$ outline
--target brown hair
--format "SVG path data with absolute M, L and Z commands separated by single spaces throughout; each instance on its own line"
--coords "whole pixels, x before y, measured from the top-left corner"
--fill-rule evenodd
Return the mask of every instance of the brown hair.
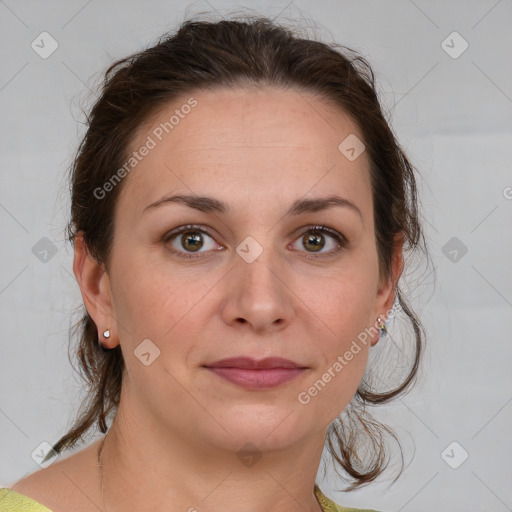
M 291 30 L 262 16 L 246 16 L 245 20 L 225 19 L 217 22 L 188 19 L 173 35 L 166 34 L 153 46 L 113 63 L 106 72 L 100 95 L 87 118 L 87 130 L 70 170 L 72 198 L 71 217 L 67 230 L 70 243 L 79 234 L 83 236 L 89 251 L 108 271 L 115 207 L 123 182 L 109 190 L 108 200 L 97 200 L 95 193 L 129 157 L 129 146 L 137 129 L 158 109 L 179 96 L 206 88 L 250 85 L 258 87 L 277 86 L 311 93 L 337 106 L 350 115 L 359 126 L 370 161 L 376 240 L 381 276 L 389 277 L 396 235 L 402 232 L 405 238 L 404 252 L 421 249 L 428 254 L 418 214 L 416 185 L 413 167 L 401 149 L 383 115 L 376 92 L 374 73 L 366 60 L 351 49 L 335 43 L 328 44 L 300 37 Z M 397 302 L 413 328 L 412 340 L 406 340 L 413 354 L 406 375 L 396 386 L 381 392 L 376 391 L 366 374 L 351 403 L 329 428 L 327 445 L 353 488 L 374 480 L 388 464 L 383 434 L 394 435 L 390 429 L 374 420 L 366 411 L 366 405 L 385 403 L 409 389 L 417 373 L 424 337 L 423 327 L 401 293 L 398 283 L 394 283 Z M 98 343 L 98 328 L 84 307 L 83 316 L 74 327 L 79 336 L 76 354 L 88 391 L 73 426 L 52 448 L 58 453 L 76 444 L 89 429 L 97 423 L 102 434 L 107 431 L 106 419 L 117 410 L 125 365 L 120 347 L 102 352 Z

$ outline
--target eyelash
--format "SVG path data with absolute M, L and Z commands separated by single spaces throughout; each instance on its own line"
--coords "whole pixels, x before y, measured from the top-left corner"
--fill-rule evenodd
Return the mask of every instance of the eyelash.
M 322 225 L 313 225 L 308 227 L 298 236 L 300 237 L 309 232 L 316 234 L 320 233 L 329 235 L 337 241 L 339 245 L 339 247 L 327 253 L 315 254 L 311 252 L 307 258 L 314 259 L 321 258 L 336 254 L 348 245 L 346 238 L 335 230 Z M 212 234 L 207 230 L 196 225 L 185 225 L 164 235 L 163 242 L 167 244 L 173 239 L 182 233 L 188 231 L 196 231 L 207 235 L 212 238 L 214 238 Z M 189 253 L 178 251 L 171 247 L 168 250 L 179 257 L 188 259 L 202 257 L 200 253 Z

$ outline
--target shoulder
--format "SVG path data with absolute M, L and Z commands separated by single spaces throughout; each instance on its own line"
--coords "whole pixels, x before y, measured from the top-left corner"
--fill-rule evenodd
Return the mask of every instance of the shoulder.
M 60 512 L 69 508 L 78 511 L 91 510 L 91 500 L 85 500 L 84 496 L 94 497 L 95 482 L 94 478 L 96 466 L 91 463 L 91 451 L 89 447 L 62 460 L 57 460 L 45 469 L 41 469 L 25 477 L 6 488 L 0 489 L 0 512 Z
M 51 510 L 38 502 L 27 496 L 9 488 L 0 488 L 0 512 L 51 512 Z
M 343 507 L 337 504 L 325 496 L 318 486 L 315 483 L 314 491 L 317 498 L 324 512 L 379 512 L 372 509 L 359 509 L 349 508 Z
M 33 473 L 11 485 L 10 488 L 4 488 L 0 490 L 0 512 L 43 512 L 52 511 L 57 504 L 62 498 L 62 493 L 63 485 L 58 480 L 58 475 L 48 467 Z
M 3 488 L 0 492 L 0 512 L 17 511 L 45 511 L 50 510 L 51 503 L 47 500 L 47 495 L 51 493 L 54 488 L 55 474 L 50 468 L 39 470 L 25 477 L 11 485 L 10 488 Z

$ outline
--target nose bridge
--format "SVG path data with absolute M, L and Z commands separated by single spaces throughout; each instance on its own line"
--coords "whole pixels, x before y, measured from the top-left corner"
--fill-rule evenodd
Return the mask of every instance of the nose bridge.
M 235 268 L 230 273 L 232 282 L 227 300 L 229 305 L 223 313 L 229 315 L 224 319 L 229 322 L 247 322 L 256 330 L 262 330 L 289 323 L 293 310 L 293 295 L 286 284 L 286 277 L 283 265 L 280 264 L 279 257 L 272 246 L 271 235 L 267 233 L 265 247 L 252 237 L 248 237 L 241 242 L 236 250 Z
M 239 270 L 239 275 L 243 276 L 248 288 L 247 291 L 251 293 L 262 293 L 267 294 L 279 292 L 275 289 L 278 287 L 276 282 L 278 271 L 278 262 L 275 254 L 271 254 L 274 249 L 268 243 L 268 246 L 259 250 L 254 246 L 254 242 L 248 241 L 238 246 L 237 251 L 240 259 L 236 262 Z

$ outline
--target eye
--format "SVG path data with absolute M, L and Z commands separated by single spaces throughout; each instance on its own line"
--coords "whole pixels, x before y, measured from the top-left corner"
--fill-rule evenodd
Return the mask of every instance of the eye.
M 202 252 L 206 252 L 210 250 L 214 250 L 220 246 L 214 242 L 205 243 L 205 235 L 213 241 L 212 236 L 205 230 L 193 225 L 186 225 L 170 232 L 164 238 L 164 242 L 168 243 L 174 240 L 170 245 L 169 250 L 173 253 L 181 257 L 190 258 L 200 257 Z M 201 251 L 204 247 L 206 251 Z
M 201 257 L 202 253 L 223 248 L 221 245 L 216 244 L 211 234 L 206 230 L 195 225 L 184 225 L 166 234 L 163 239 L 164 243 L 169 244 L 169 249 L 172 253 L 184 258 L 194 258 Z M 348 245 L 346 238 L 341 234 L 335 230 L 324 226 L 308 226 L 301 236 L 298 240 L 306 248 L 310 258 L 324 257 L 338 252 Z M 326 246 L 328 250 L 330 245 L 331 250 L 321 252 Z M 212 241 L 205 243 L 205 236 Z
M 307 248 L 309 253 L 317 253 L 307 257 L 313 257 L 313 258 L 326 256 L 327 255 L 337 253 L 347 245 L 347 241 L 344 236 L 335 230 L 324 226 L 309 226 L 306 231 L 303 231 L 301 236 L 298 240 L 303 246 Z M 331 247 L 331 249 L 320 253 L 327 245 L 327 248 Z M 326 244 L 326 236 L 331 239 L 331 243 L 328 239 Z

